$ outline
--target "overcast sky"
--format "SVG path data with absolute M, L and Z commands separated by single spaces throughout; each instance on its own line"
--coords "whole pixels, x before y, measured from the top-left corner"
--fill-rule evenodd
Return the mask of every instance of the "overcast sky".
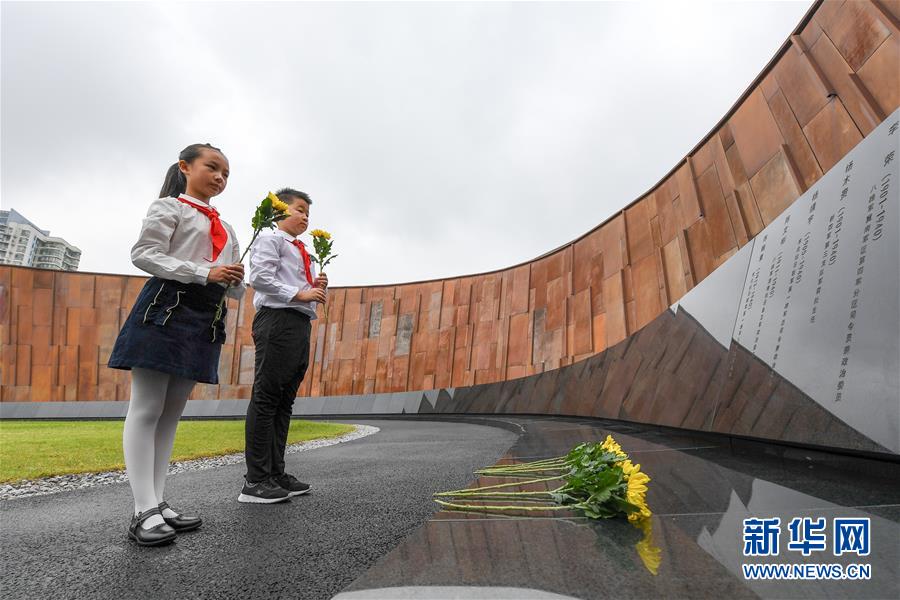
M 149 203 L 157 196 L 165 171 L 186 144 L 209 141 L 225 150 L 233 172 L 227 190 L 212 202 L 237 231 L 242 247 L 251 239 L 250 218 L 255 204 L 270 190 L 292 185 L 312 196 L 311 226 L 331 230 L 339 257 L 328 269 L 333 286 L 393 283 L 489 271 L 529 260 L 582 235 L 652 187 L 717 123 L 788 37 L 812 2 L 510 3 L 24 3 L 2 2 L 2 204 L 82 249 L 81 271 L 137 274 L 128 257 Z

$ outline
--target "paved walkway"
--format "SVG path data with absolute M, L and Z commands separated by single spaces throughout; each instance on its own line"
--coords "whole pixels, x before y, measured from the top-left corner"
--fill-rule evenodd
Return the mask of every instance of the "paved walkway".
M 379 433 L 357 441 L 287 456 L 288 470 L 314 486 L 312 494 L 281 504 L 267 506 L 239 504 L 236 500 L 242 482 L 243 464 L 170 476 L 167 497 L 173 506 L 198 512 L 206 520 L 201 530 L 181 535 L 175 544 L 161 548 L 140 548 L 127 540 L 126 532 L 132 500 L 126 483 L 0 503 L 0 596 L 7 598 L 302 598 L 329 599 L 429 519 L 437 507 L 431 500 L 431 492 L 465 486 L 475 469 L 494 462 L 516 441 L 516 435 L 503 429 L 463 423 L 387 420 L 362 422 L 382 428 Z

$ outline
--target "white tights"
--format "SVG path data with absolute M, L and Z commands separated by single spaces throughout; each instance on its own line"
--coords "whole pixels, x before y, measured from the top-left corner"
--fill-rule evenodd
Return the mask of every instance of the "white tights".
M 177 426 L 189 396 L 196 382 L 173 375 L 149 369 L 132 368 L 131 398 L 124 426 L 123 443 L 126 470 L 134 498 L 134 509 L 136 514 L 158 506 L 163 500 L 164 487 Z M 163 522 L 161 517 L 154 515 L 144 522 L 144 528 L 150 528 Z

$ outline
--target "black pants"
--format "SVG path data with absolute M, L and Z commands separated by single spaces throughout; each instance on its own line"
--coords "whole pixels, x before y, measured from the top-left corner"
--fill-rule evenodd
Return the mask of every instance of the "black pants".
M 246 447 L 247 481 L 253 483 L 284 474 L 285 465 L 284 456 L 294 399 L 308 367 L 309 361 L 311 324 L 308 316 L 293 309 L 275 309 L 263 307 L 256 313 L 251 331 L 255 344 L 255 375 L 251 398 L 246 419 Z

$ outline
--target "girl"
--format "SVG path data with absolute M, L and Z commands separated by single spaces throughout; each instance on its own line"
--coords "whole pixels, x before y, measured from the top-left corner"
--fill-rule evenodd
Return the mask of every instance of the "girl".
M 226 289 L 229 296 L 240 299 L 244 291 L 244 271 L 234 231 L 208 202 L 226 188 L 230 165 L 221 150 L 208 144 L 191 144 L 180 153 L 178 162 L 169 168 L 158 200 L 151 204 L 131 256 L 134 265 L 153 275 L 143 288 L 115 343 L 107 366 L 132 371 L 131 398 L 125 422 L 123 440 L 126 469 L 134 497 L 134 512 L 128 535 L 140 545 L 161 545 L 175 540 L 176 532 L 197 529 L 202 519 L 178 514 L 164 500 L 165 480 L 178 422 L 195 382 L 218 384 L 217 371 L 221 346 L 224 341 L 224 317 L 214 322 L 217 305 Z

